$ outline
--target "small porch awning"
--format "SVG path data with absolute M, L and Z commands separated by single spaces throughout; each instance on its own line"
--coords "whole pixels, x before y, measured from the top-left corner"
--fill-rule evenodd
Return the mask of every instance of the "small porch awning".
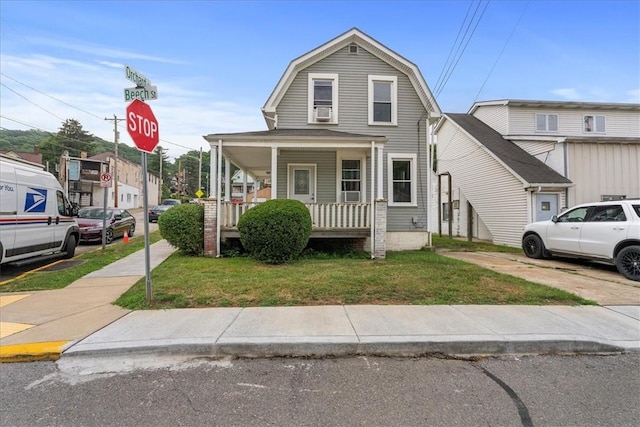
M 225 134 L 213 134 L 205 135 L 204 139 L 210 143 L 212 150 L 220 145 L 222 155 L 245 172 L 259 179 L 270 177 L 272 167 L 272 153 L 274 149 L 278 150 L 289 149 L 297 151 L 311 151 L 354 149 L 370 149 L 373 145 L 377 148 L 382 148 L 387 141 L 387 137 L 378 135 L 371 135 L 343 132 L 326 129 L 308 129 L 281 129 Z

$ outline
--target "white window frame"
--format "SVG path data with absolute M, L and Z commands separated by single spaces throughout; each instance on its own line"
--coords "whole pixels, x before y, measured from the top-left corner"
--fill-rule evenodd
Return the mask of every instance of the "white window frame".
M 397 121 L 398 103 L 397 99 L 398 89 L 398 80 L 397 76 L 368 75 L 368 124 L 378 126 L 397 126 Z M 391 83 L 391 122 L 374 122 L 374 82 L 382 82 Z
M 336 203 L 342 203 L 341 195 L 342 191 L 342 160 L 359 160 L 361 169 L 360 178 L 360 199 L 361 203 L 365 203 L 367 200 L 367 170 L 366 155 L 360 152 L 338 151 L 336 158 Z
M 308 124 L 338 124 L 338 110 L 339 76 L 338 74 L 330 73 L 308 73 Z M 314 82 L 317 80 L 328 80 L 332 81 L 332 106 L 331 119 L 328 121 L 318 121 L 315 119 L 314 102 Z
M 598 133 L 602 134 L 606 133 L 606 116 L 604 115 L 588 114 L 583 115 L 582 125 L 583 133 L 591 134 L 594 133 Z M 592 117 L 593 121 L 593 129 L 589 131 L 585 127 L 585 122 L 588 117 Z M 597 125 L 598 121 L 598 117 L 602 119 L 602 125 L 603 129 L 599 130 Z
M 558 114 L 538 113 L 536 113 L 534 119 L 534 123 L 535 131 L 538 132 L 558 132 L 559 124 L 559 119 Z M 545 128 L 543 129 L 539 129 L 538 126 L 538 120 L 539 116 L 544 116 L 545 120 Z M 555 116 L 556 122 L 556 127 L 555 129 L 551 129 L 549 125 L 550 121 L 549 120 L 550 116 Z
M 387 158 L 387 170 L 388 184 L 387 188 L 388 198 L 388 206 L 417 207 L 417 155 L 414 153 L 388 153 Z M 411 175 L 410 179 L 411 185 L 411 202 L 393 202 L 393 161 L 404 161 L 409 161 L 411 169 L 410 173 Z

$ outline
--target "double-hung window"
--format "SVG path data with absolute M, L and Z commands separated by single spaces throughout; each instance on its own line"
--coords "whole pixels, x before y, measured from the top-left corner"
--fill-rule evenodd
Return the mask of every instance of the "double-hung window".
M 605 115 L 585 115 L 583 118 L 583 133 L 605 133 Z
M 390 153 L 388 156 L 388 178 L 389 206 L 417 206 L 417 191 L 416 154 L 398 154 Z
M 342 202 L 361 202 L 361 190 L 362 186 L 361 179 L 361 166 L 362 168 L 361 160 L 357 159 L 341 159 L 341 188 Z
M 397 76 L 386 76 L 368 75 L 368 121 L 370 125 L 397 125 Z
M 558 114 L 535 114 L 535 120 L 536 132 L 558 132 Z
M 312 73 L 308 73 L 308 123 L 338 123 L 338 74 Z

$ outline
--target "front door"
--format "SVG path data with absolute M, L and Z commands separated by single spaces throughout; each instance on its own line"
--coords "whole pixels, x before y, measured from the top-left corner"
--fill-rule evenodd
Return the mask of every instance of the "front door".
M 316 200 L 316 165 L 306 164 L 290 164 L 288 174 L 288 198 L 298 200 L 304 203 L 314 203 Z
M 538 193 L 534 195 L 535 201 L 535 216 L 534 221 L 543 221 L 551 219 L 553 216 L 558 214 L 558 194 L 550 194 Z

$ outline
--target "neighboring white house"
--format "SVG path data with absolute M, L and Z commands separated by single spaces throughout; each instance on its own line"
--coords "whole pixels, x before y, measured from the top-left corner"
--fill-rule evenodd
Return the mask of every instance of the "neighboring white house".
M 305 203 L 310 210 L 313 223 L 312 238 L 357 239 L 376 257 L 384 257 L 387 250 L 417 249 L 429 244 L 429 215 L 431 199 L 427 190 L 431 177 L 429 170 L 428 129 L 440 116 L 440 110 L 420 71 L 416 65 L 357 29 L 353 28 L 290 62 L 262 109 L 267 130 L 229 134 L 211 134 L 204 137 L 211 144 L 211 193 L 216 202 L 215 208 L 205 207 L 205 239 L 205 253 L 216 256 L 220 239 L 237 236 L 237 219 L 249 206 L 220 199 L 222 182 L 229 188 L 230 176 L 221 177 L 223 156 L 229 172 L 231 163 L 256 180 L 268 180 L 271 184 L 271 197 L 295 199 Z
M 436 126 L 437 164 L 440 185 L 440 226 L 445 234 L 451 225 L 453 235 L 488 239 L 500 244 L 519 246 L 524 225 L 533 221 L 548 219 L 563 209 L 580 203 L 619 198 L 640 198 L 640 104 L 514 100 L 508 99 L 475 103 L 467 114 L 445 114 Z M 453 189 L 447 189 L 450 175 Z

